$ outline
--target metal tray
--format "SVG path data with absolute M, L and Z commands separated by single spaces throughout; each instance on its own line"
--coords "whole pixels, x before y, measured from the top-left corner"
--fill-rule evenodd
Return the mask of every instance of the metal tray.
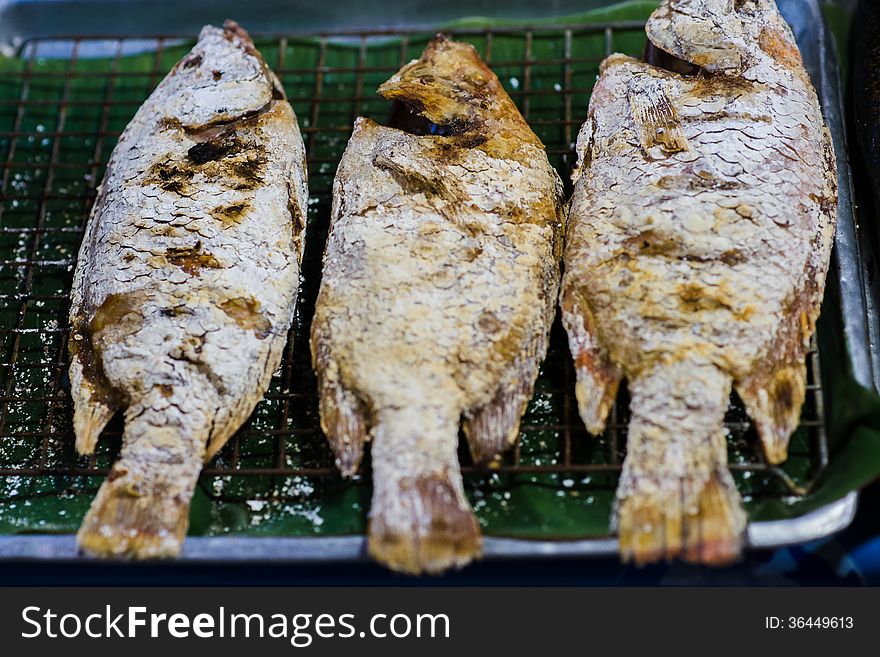
M 854 218 L 836 58 L 815 0 L 779 0 L 778 5 L 795 31 L 804 59 L 818 92 L 835 143 L 840 186 L 840 200 L 836 246 L 829 286 L 837 284 L 841 303 L 841 322 L 853 375 L 860 384 L 872 388 L 878 370 L 873 349 L 875 330 L 865 284 L 866 247 Z M 40 303 L 64 304 L 65 294 L 44 298 L 33 293 L 32 281 L 54 267 L 70 268 L 72 259 L 44 260 L 37 257 L 37 239 L 50 230 L 44 223 L 47 203 L 59 200 L 77 204 L 83 219 L 94 195 L 95 174 L 89 188 L 56 200 L 49 180 L 38 198 L 34 227 L 10 229 L 33 241 L 27 257 L 3 260 L 0 265 L 20 268 L 24 273 L 24 292 L 0 297 L 19 306 L 15 327 L 0 326 L 0 337 L 10 345 L 5 391 L 0 391 L 0 437 L 11 405 L 29 400 L 14 391 L 15 369 L 41 366 L 52 369 L 51 390 L 42 391 L 48 422 L 25 436 L 43 443 L 36 466 L 1 470 L 0 476 L 94 476 L 107 471 L 93 460 L 85 466 L 74 459 L 55 461 L 53 446 L 70 439 L 51 418 L 70 412 L 62 381 L 66 367 L 65 326 L 36 331 L 51 343 L 49 362 L 30 364 L 18 359 L 27 330 L 27 311 Z M 507 71 L 514 70 L 524 85 L 511 93 L 536 130 L 555 130 L 556 139 L 544 139 L 550 155 L 565 177 L 571 163 L 573 140 L 586 109 L 586 95 L 572 81 L 571 71 L 582 65 L 594 69 L 597 62 L 582 62 L 570 54 L 572 41 L 584 35 L 602 35 L 609 53 L 616 33 L 642 29 L 639 23 L 619 22 L 588 25 L 540 25 L 485 29 L 453 29 L 448 31 L 464 39 L 478 36 L 490 45 L 493 37 L 517 37 L 530 44 L 534 37 L 558 35 L 563 55 L 551 63 L 566 70 L 556 117 L 529 116 L 530 101 L 538 93 L 529 88 L 529 79 L 547 63 L 528 56 L 521 62 L 491 62 Z M 390 29 L 374 22 L 365 32 L 324 32 L 316 36 L 321 51 L 315 66 L 317 85 L 305 98 L 290 97 L 303 123 L 308 146 L 312 194 L 319 200 L 316 212 L 325 214 L 333 156 L 321 156 L 314 146 L 329 135 L 344 144 L 350 125 L 329 124 L 327 108 L 339 100 L 322 94 L 322 78 L 332 72 L 323 59 L 333 41 L 358 39 L 363 48 L 377 40 L 400 39 L 402 60 L 408 43 L 434 32 L 424 28 Z M 357 560 L 365 557 L 363 536 L 324 537 L 189 537 L 180 559 L 195 561 L 283 561 L 296 562 Z M 572 457 L 573 439 L 585 434 L 574 409 L 570 359 L 557 330 L 547 367 L 557 367 L 566 414 L 558 427 L 564 456 L 557 465 L 535 465 L 515 451 L 500 469 L 506 473 L 587 473 L 619 471 L 626 420 L 625 399 L 616 405 L 607 434 L 608 458 L 602 463 L 583 463 Z M 135 33 L 117 38 L 72 36 L 62 27 L 57 36 L 23 39 L 17 50 L 31 60 L 45 56 L 116 55 L 111 69 L 101 74 L 116 81 L 115 66 L 123 52 L 152 47 L 158 50 L 149 83 L 154 84 L 164 72 L 161 53 L 175 35 L 152 37 Z M 797 519 L 752 523 L 748 530 L 748 545 L 763 548 L 798 543 L 826 536 L 848 526 L 856 510 L 857 493 L 851 493 L 844 498 Z M 246 427 L 233 439 L 219 460 L 205 468 L 207 477 L 263 475 L 332 477 L 330 460 L 308 468 L 291 467 L 285 459 L 286 438 L 293 434 L 299 440 L 320 439 L 316 432 L 275 430 L 277 459 L 272 467 L 249 470 L 238 462 L 240 442 L 255 430 Z M 527 557 L 609 555 L 616 553 L 616 538 L 609 536 L 582 540 L 537 540 L 485 537 L 486 557 Z M 73 535 L 0 535 L 0 559 L 78 559 Z M 818 355 L 811 353 L 810 378 L 802 426 L 808 427 L 817 462 L 815 477 L 828 460 Z M 286 422 L 290 406 L 314 394 L 290 392 L 291 373 L 307 367 L 307 321 L 293 331 L 281 374 L 287 385 L 273 400 Z M 59 159 L 59 140 L 74 133 L 64 128 L 65 105 L 62 98 L 56 130 L 45 135 L 53 141 L 46 174 L 49 179 L 65 165 Z M 733 466 L 734 471 L 761 473 L 794 491 L 798 487 L 782 470 L 767 465 L 757 457 Z M 96 160 L 89 165 L 96 174 L 100 158 L 106 159 L 115 133 L 107 130 L 105 119 L 100 130 L 94 131 Z M 365 69 L 362 56 L 349 73 L 358 77 L 360 87 L 353 104 L 354 114 L 365 108 L 370 90 L 363 85 Z M 729 419 L 728 428 L 742 436 L 751 429 L 739 414 Z M 0 202 L 6 194 L 13 168 L 11 154 L 4 168 Z M 20 123 L 8 136 L 12 142 L 32 136 L 20 131 Z M 28 100 L 19 98 L 18 114 L 30 111 Z M 105 114 L 112 109 L 106 97 L 99 101 Z M 288 36 L 275 35 L 270 37 L 286 47 Z M 284 78 L 284 60 L 274 65 Z M 0 234 L 5 230 L 0 213 Z M 308 302 L 301 309 L 309 313 Z

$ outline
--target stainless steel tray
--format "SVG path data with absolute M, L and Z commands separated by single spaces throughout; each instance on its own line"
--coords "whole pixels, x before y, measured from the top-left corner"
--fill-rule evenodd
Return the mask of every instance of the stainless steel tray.
M 854 220 L 836 57 L 815 0 L 779 0 L 778 4 L 795 31 L 804 59 L 818 92 L 835 143 L 840 186 L 840 203 L 834 260 L 829 285 L 837 284 L 841 303 L 841 320 L 852 372 L 859 383 L 872 388 L 878 371 L 872 346 L 876 341 L 875 314 L 865 282 L 866 243 L 863 239 Z M 180 558 L 189 561 L 280 561 L 297 562 L 359 560 L 365 557 L 364 540 L 361 536 L 325 537 L 213 537 L 190 537 Z M 804 516 L 790 520 L 751 523 L 748 532 L 748 544 L 758 549 L 815 540 L 845 528 L 851 521 L 857 505 L 857 493 L 851 493 L 844 498 Z M 7 40 L 20 42 L 20 52 L 56 55 L 60 53 L 120 54 L 133 44 L 139 49 L 168 43 L 172 36 L 154 37 L 134 32 L 120 39 L 69 37 L 70 25 L 60 26 L 57 37 L 46 36 L 44 24 L 40 39 L 28 39 L 18 35 Z M 534 540 L 488 537 L 484 540 L 486 557 L 532 557 L 610 555 L 616 553 L 616 539 L 609 537 L 581 540 Z M 78 559 L 73 535 L 0 535 L 0 559 Z M 530 37 L 533 31 L 558 32 L 567 49 L 578 33 L 569 26 L 539 25 L 487 30 L 449 30 L 467 40 L 469 35 L 506 34 Z M 343 39 L 408 38 L 433 31 L 422 28 L 392 29 L 375 20 L 367 31 L 353 35 L 349 30 L 338 34 Z M 571 139 L 576 132 L 578 120 L 586 111 L 585 101 L 583 107 L 567 108 L 564 125 L 566 140 L 554 154 L 563 164 L 570 163 Z M 320 129 L 317 120 L 319 101 L 313 100 L 310 112 L 299 112 L 311 120 L 305 131 L 311 147 Z M 604 35 L 610 49 L 614 30 L 635 28 L 630 24 L 611 23 L 591 26 L 588 33 Z M 821 393 L 816 361 L 811 371 L 816 405 L 821 412 Z M 520 15 L 523 9 L 495 2 L 496 15 Z M 612 417 L 613 452 L 617 454 L 617 429 L 625 426 L 625 420 Z M 820 441 L 824 439 L 824 416 L 811 420 Z M 52 473 L 43 467 L 31 471 L 1 472 L 0 476 Z M 528 472 L 546 472 L 539 467 L 523 468 L 517 454 L 510 468 Z M 70 467 L 62 473 L 101 474 L 100 469 Z M 560 63 L 569 68 L 578 66 L 566 49 Z M 230 471 L 215 466 L 207 469 L 209 475 L 222 475 Z M 570 465 L 563 471 L 589 472 L 588 466 Z M 570 452 L 572 427 L 565 426 L 566 449 Z M 271 471 L 280 476 L 291 475 L 294 471 L 280 467 Z M 525 88 L 516 99 L 528 103 L 529 91 Z M 321 36 L 323 45 L 335 35 L 324 32 Z M 557 3 L 555 11 L 568 10 L 568 3 Z M 178 24 L 166 10 L 162 20 Z M 562 95 L 571 103 L 571 90 L 566 89 Z M 538 62 L 523 62 L 528 79 L 528 68 Z M 344 136 L 345 126 L 331 128 Z M 34 259 L 25 265 L 40 267 Z M 57 378 L 53 393 L 58 393 Z

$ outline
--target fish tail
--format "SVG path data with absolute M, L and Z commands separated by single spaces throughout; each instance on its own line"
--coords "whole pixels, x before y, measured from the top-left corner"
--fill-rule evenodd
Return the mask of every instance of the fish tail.
M 478 523 L 465 495 L 457 455 L 458 433 L 458 415 L 435 408 L 414 408 L 409 407 L 381 412 L 374 430 L 372 454 L 374 488 L 368 532 L 368 548 L 371 556 L 395 570 L 412 574 L 441 572 L 451 567 L 461 567 L 481 554 L 482 541 Z
M 623 560 L 643 564 L 676 558 L 703 564 L 726 564 L 740 556 L 746 525 L 746 516 L 733 480 L 727 466 L 727 450 L 723 420 L 728 403 L 731 385 L 731 378 L 710 363 L 689 361 L 660 364 L 634 378 L 630 384 L 632 417 L 628 430 L 627 455 L 617 493 L 615 519 Z
M 175 416 L 138 405 L 127 410 L 122 452 L 99 490 L 77 534 L 79 548 L 88 554 L 139 559 L 170 557 L 179 553 L 189 525 L 189 505 L 203 462 L 207 430 L 194 430 L 185 417 Z

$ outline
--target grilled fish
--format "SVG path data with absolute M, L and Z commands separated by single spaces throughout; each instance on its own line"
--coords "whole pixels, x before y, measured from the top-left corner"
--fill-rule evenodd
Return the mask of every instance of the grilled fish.
M 460 422 L 476 462 L 491 462 L 514 441 L 546 347 L 555 306 L 561 253 L 562 185 L 543 148 L 493 74 L 471 46 L 437 36 L 419 59 L 409 63 L 378 89 L 393 104 L 391 127 L 359 117 L 334 181 L 332 216 L 312 334 L 312 355 L 319 382 L 321 421 L 342 472 L 350 476 L 358 467 L 366 440 L 372 440 L 373 495 L 368 532 L 370 554 L 393 569 L 412 573 L 435 572 L 466 563 L 482 551 L 478 524 L 465 496 L 457 454 Z
M 602 430 L 622 378 L 627 378 L 631 397 L 627 453 L 619 486 L 614 520 L 623 559 L 642 563 L 675 557 L 709 564 L 733 561 L 740 552 L 747 519 L 728 468 L 723 420 L 733 386 L 755 424 L 769 464 L 783 461 L 805 397 L 805 353 L 818 316 L 831 249 L 836 215 L 836 171 L 831 139 L 793 37 L 772 0 L 664 0 L 646 24 L 656 65 L 616 54 L 604 61 L 577 144 L 579 158 L 566 238 L 561 308 L 577 373 L 576 391 L 581 417 L 592 434 Z
M 79 547 L 88 553 L 139 558 L 172 556 L 179 551 L 188 526 L 189 502 L 203 462 L 214 454 L 246 419 L 267 388 L 280 359 L 294 311 L 303 244 L 307 196 L 304 148 L 293 110 L 284 97 L 283 90 L 243 29 L 229 20 L 222 29 L 205 26 L 193 50 L 177 64 L 137 112 L 114 149 L 87 227 L 75 272 L 71 313 L 70 366 L 77 450 L 84 454 L 93 453 L 101 430 L 116 410 L 124 410 L 125 427 L 121 454 L 96 496 L 78 534 Z

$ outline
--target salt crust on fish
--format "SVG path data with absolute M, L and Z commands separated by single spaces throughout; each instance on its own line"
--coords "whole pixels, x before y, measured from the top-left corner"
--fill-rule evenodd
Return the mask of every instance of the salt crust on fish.
M 623 559 L 643 563 L 676 557 L 703 563 L 727 563 L 740 554 L 747 519 L 727 465 L 727 447 L 722 423 L 732 388 L 737 391 L 756 427 L 769 464 L 785 461 L 789 437 L 797 425 L 806 390 L 805 356 L 819 312 L 834 233 L 837 197 L 834 152 L 820 107 L 791 32 L 771 0 L 665 0 L 651 16 L 646 28 L 658 66 L 615 53 L 604 61 L 577 144 L 579 160 L 567 228 L 561 308 L 577 373 L 577 395 L 581 417 L 591 432 L 601 433 L 621 380 L 628 379 L 632 413 L 614 520 Z
M 85 233 L 74 278 L 71 313 L 70 372 L 77 450 L 92 454 L 101 430 L 116 410 L 124 410 L 125 426 L 121 453 L 94 500 L 78 534 L 79 546 L 95 555 L 142 558 L 172 556 L 179 551 L 188 526 L 189 502 L 203 462 L 217 452 L 249 415 L 266 390 L 278 366 L 294 312 L 303 246 L 307 195 L 304 147 L 294 114 L 275 75 L 268 68 L 245 31 L 231 21 L 222 29 L 205 26 L 194 49 L 175 66 L 133 117 L 113 151 Z
M 312 334 L 313 359 L 319 382 L 321 421 L 343 474 L 353 474 L 370 439 L 373 493 L 368 534 L 370 554 L 393 569 L 411 573 L 434 572 L 465 564 L 481 552 L 480 528 L 464 494 L 457 452 L 461 424 L 476 462 L 491 462 L 513 443 L 545 351 L 556 302 L 561 242 L 562 185 L 539 142 L 499 83 L 471 46 L 439 37 L 430 42 L 421 58 L 407 64 L 378 90 L 426 134 L 417 134 L 358 118 L 334 181 L 331 225 Z

